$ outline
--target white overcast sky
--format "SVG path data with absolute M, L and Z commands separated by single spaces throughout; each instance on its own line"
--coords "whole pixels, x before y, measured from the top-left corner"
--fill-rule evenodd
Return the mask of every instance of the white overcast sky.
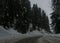
M 50 23 L 51 22 L 50 17 L 50 13 L 54 12 L 53 11 L 52 8 L 52 4 L 51 0 L 30 0 L 31 4 L 31 8 L 33 5 L 33 4 L 37 4 L 38 6 L 39 7 L 44 10 L 49 18 Z

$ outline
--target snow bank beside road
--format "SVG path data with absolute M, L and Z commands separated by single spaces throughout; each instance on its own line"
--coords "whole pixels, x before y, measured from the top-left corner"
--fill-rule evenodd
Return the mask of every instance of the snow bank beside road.
M 16 41 L 17 43 L 22 43 L 23 41 L 25 41 L 25 43 L 26 43 L 26 41 L 28 41 L 28 43 L 32 42 L 31 43 L 35 43 L 36 42 L 36 43 L 60 43 L 60 34 L 48 34 L 44 32 L 41 32 L 36 30 L 32 32 L 26 33 L 26 34 L 21 34 L 19 33 L 17 34 L 17 32 L 14 30 L 12 29 L 8 31 L 4 29 L 3 27 L 0 27 L 0 43 L 15 43 Z M 14 34 L 13 31 L 14 31 Z M 16 32 L 16 33 L 15 32 Z M 22 41 L 21 41 L 22 40 Z M 30 40 L 31 40 L 31 41 Z M 30 42 L 29 42 L 30 41 Z
M 20 40 L 22 40 L 28 38 L 32 39 L 34 37 L 39 37 L 39 36 L 33 36 L 29 35 L 31 36 L 24 34 L 20 34 L 22 35 L 12 35 L 11 37 L 11 35 L 3 38 L 2 36 L 0 39 L 0 43 L 14 43 Z M 41 37 L 43 36 L 40 36 L 40 38 Z
M 0 25 L 0 43 L 14 43 L 18 41 L 19 40 L 26 39 L 24 38 L 36 37 L 41 36 L 40 34 L 36 34 L 40 32 L 35 33 L 37 32 L 33 32 L 29 34 L 22 34 L 18 33 L 14 30 L 13 29 L 7 30 L 6 30 L 2 27 Z
M 31 42 L 32 43 L 36 43 L 34 42 L 39 43 L 60 43 L 60 35 L 58 34 L 59 35 L 53 34 L 47 34 L 43 36 L 42 35 L 38 35 L 34 34 L 35 35 L 29 34 L 31 35 L 27 34 L 19 34 L 21 35 L 16 35 L 5 37 L 7 38 L 0 39 L 0 43 L 16 43 L 14 42 L 21 43 L 28 43 L 26 42 L 30 43 Z M 23 42 L 24 40 L 25 42 Z

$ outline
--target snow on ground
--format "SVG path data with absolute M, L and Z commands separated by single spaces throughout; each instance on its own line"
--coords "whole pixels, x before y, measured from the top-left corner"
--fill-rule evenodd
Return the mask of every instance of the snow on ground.
M 12 28 L 10 30 L 5 30 L 3 27 L 0 26 L 0 43 L 15 43 L 15 42 L 21 43 L 21 42 L 25 41 L 25 43 L 26 43 L 26 41 L 28 41 L 28 43 L 32 42 L 31 43 L 33 43 L 32 41 L 34 41 L 34 43 L 36 42 L 36 43 L 60 43 L 60 34 L 48 34 L 43 30 L 43 31 L 37 31 L 37 30 L 35 30 L 31 32 L 29 32 L 25 34 L 18 33 L 17 31 L 13 30 Z M 23 40 L 21 42 L 19 40 Z M 31 40 L 31 41 L 30 40 Z M 29 41 L 30 41 L 30 42 Z
M 41 38 L 39 38 L 37 42 L 40 43 L 60 43 L 60 36 L 59 38 L 60 35 L 54 34 L 56 35 L 53 34 L 49 34 L 51 35 L 47 35 Z
M 36 35 L 34 35 L 34 33 L 29 35 L 30 34 L 23 34 L 19 33 L 13 29 L 12 28 L 8 30 L 5 30 L 1 25 L 0 27 L 0 43 L 13 43 L 19 40 L 21 40 L 29 37 L 33 37 L 37 35 L 37 33 L 35 32 Z
M 17 34 L 22 34 L 18 32 L 12 28 L 11 28 L 8 30 L 10 34 L 14 35 Z
M 11 35 L 10 33 L 1 26 L 0 27 L 0 37 L 4 36 L 8 35 L 6 36 Z
M 41 31 L 35 30 L 31 31 L 33 32 L 28 31 L 27 34 L 30 34 L 35 35 L 33 34 L 37 35 L 48 34 L 48 32 L 46 32 L 43 28 Z

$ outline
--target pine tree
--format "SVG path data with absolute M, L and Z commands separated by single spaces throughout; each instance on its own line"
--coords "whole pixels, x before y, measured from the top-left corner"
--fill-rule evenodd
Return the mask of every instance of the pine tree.
M 4 28 L 8 27 L 9 28 L 9 27 L 12 27 L 14 23 L 14 19 L 16 19 L 17 17 L 18 12 L 20 11 L 18 10 L 20 8 L 20 1 L 19 0 L 2 0 L 2 3 L 1 3 L 1 8 L 0 8 L 1 9 L 0 12 L 2 13 L 0 15 L 1 15 L 1 19 L 0 18 L 2 25 L 4 26 Z M 2 8 L 2 9 L 1 8 Z M 1 19 L 2 19 L 2 20 Z
M 60 0 L 55 0 L 51 1 L 54 3 L 52 4 L 53 6 L 54 13 L 53 11 L 52 16 L 51 19 L 52 17 L 52 22 L 55 32 L 56 33 L 60 33 Z M 54 28 L 54 26 L 55 26 L 55 27 Z
M 34 4 L 32 10 L 32 18 L 33 30 L 37 29 L 36 28 L 37 22 L 37 15 L 38 9 L 37 5 Z
M 45 23 L 46 15 L 43 9 L 42 14 L 41 25 L 42 28 L 45 28 Z
M 40 32 L 41 24 L 41 8 L 38 8 L 38 15 L 37 13 L 38 17 L 37 21 L 38 19 L 37 23 L 38 29 Z
M 32 8 L 32 19 L 33 29 L 31 30 L 37 30 L 35 29 L 39 30 L 40 29 L 35 27 L 37 26 L 38 27 L 41 27 L 41 9 L 39 8 L 38 7 L 35 3 Z
M 7 3 L 6 0 L 1 0 L 0 6 L 1 4 L 0 8 L 1 6 L 0 10 L 1 9 L 0 11 L 1 15 L 0 13 L 1 17 L 1 22 L 2 24 L 1 25 L 5 26 L 3 27 L 7 26 L 8 28 L 8 24 L 7 21 L 8 23 L 8 18 L 6 12 L 7 14 L 6 3 Z
M 29 0 L 21 0 L 20 13 L 18 15 L 18 19 L 16 24 L 16 28 L 18 29 L 15 29 L 19 32 L 24 33 L 26 33 L 29 27 L 29 23 L 31 22 L 30 16 L 31 18 L 30 14 L 31 12 L 31 8 Z
M 4 1 L 0 0 L 0 25 L 4 24 L 3 23 L 3 19 L 4 15 L 2 14 L 4 14 L 3 7 L 4 9 L 4 4 L 2 4 L 3 2 Z
M 49 21 L 48 17 L 47 17 L 45 12 L 44 11 L 43 9 L 42 14 L 42 19 L 41 24 L 41 28 L 47 31 L 48 32 L 50 32 Z

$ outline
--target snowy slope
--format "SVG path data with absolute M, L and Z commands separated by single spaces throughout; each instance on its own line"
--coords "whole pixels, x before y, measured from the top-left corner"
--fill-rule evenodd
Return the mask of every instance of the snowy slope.
M 39 37 L 39 35 L 37 36 L 33 36 L 30 34 L 31 35 L 25 34 L 22 34 L 18 35 L 12 35 L 2 38 L 4 37 L 0 38 L 0 43 L 14 43 L 20 40 L 27 39 L 25 38 L 29 38 L 33 37 L 31 38 L 35 37 Z
M 17 43 L 15 42 L 20 43 L 60 43 L 60 34 L 49 34 L 42 32 L 40 32 L 36 30 L 32 32 L 30 32 L 25 34 L 17 33 L 18 32 L 12 29 L 8 30 L 8 31 L 4 29 L 4 28 L 0 26 L 0 43 Z
M 14 35 L 17 34 L 15 35 L 20 34 L 22 34 L 18 32 L 12 28 L 11 27 L 8 31 L 10 34 Z
M 11 35 L 10 33 L 1 26 L 0 27 L 0 37 L 2 37 L 6 36 Z
M 19 33 L 11 28 L 10 30 L 5 30 L 1 25 L 0 27 L 0 43 L 13 43 L 19 40 L 26 39 L 24 38 L 34 37 L 35 35 L 33 37 L 33 34 L 28 35 L 30 34 L 23 34 Z

